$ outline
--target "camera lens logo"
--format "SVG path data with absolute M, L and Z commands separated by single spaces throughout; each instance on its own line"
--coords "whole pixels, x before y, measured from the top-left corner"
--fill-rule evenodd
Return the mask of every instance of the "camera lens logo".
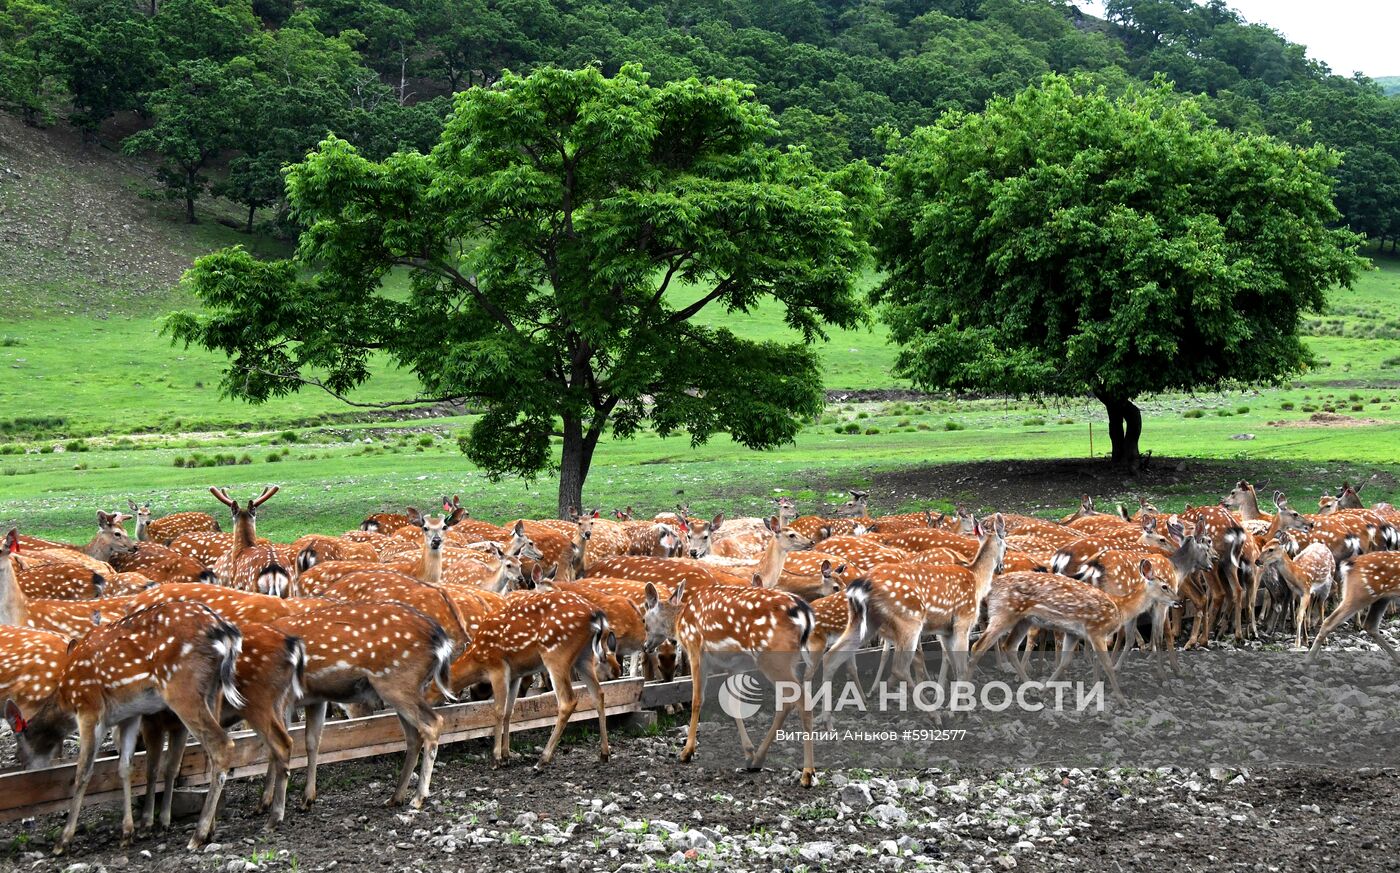
M 730 675 L 721 686 L 718 696 L 718 703 L 724 713 L 736 719 L 747 719 L 757 714 L 761 710 L 760 702 L 762 698 L 762 686 L 758 679 L 749 673 Z

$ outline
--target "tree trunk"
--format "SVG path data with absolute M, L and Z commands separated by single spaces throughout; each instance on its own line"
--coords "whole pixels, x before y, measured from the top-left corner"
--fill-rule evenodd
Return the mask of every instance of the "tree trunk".
M 1139 443 L 1142 425 L 1140 409 L 1129 399 L 1096 394 L 1097 398 L 1105 405 L 1109 421 L 1109 435 L 1112 449 L 1111 460 L 1114 464 L 1135 469 L 1140 461 Z
M 191 194 L 186 194 L 185 199 L 186 211 L 186 220 L 188 224 L 194 224 L 198 222 L 195 214 L 195 197 Z
M 246 232 L 251 235 L 254 230 L 254 222 L 256 209 L 256 205 L 249 205 L 246 226 Z
M 597 441 L 597 435 L 585 434 L 582 421 L 579 417 L 565 415 L 563 422 L 563 441 L 560 470 L 557 512 L 560 519 L 568 519 L 570 509 L 582 510 L 582 492 Z

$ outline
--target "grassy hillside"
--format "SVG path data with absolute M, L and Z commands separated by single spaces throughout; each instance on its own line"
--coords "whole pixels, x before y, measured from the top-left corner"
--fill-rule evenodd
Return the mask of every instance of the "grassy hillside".
M 218 399 L 219 356 L 176 348 L 158 334 L 160 312 L 190 303 L 172 285 L 193 256 L 214 246 L 255 241 L 218 223 L 217 204 L 192 228 L 172 221 L 166 204 L 130 198 L 130 190 L 147 184 L 140 166 L 96 148 L 84 150 L 58 133 L 26 129 L 0 118 L 0 234 L 7 257 L 0 259 L 0 363 L 0 524 L 18 523 L 36 534 L 86 537 L 93 508 L 118 506 L 128 496 L 156 501 L 159 511 L 211 507 L 210 483 L 246 489 L 275 480 L 285 487 L 263 524 L 272 536 L 351 527 L 368 510 L 460 492 L 479 518 L 549 513 L 554 503 L 552 481 L 492 483 L 466 462 L 455 443 L 469 418 L 349 421 L 350 411 L 331 397 L 309 393 L 256 407 Z M 1129 496 L 1146 487 L 1168 505 L 1217 498 L 1227 479 L 1247 474 L 1310 496 L 1340 479 L 1380 473 L 1373 500 L 1397 494 L 1395 456 L 1400 422 L 1400 260 L 1383 258 L 1352 289 L 1335 292 L 1330 310 L 1306 325 L 1319 365 L 1284 388 L 1148 399 L 1144 447 L 1161 456 L 1194 458 L 1179 475 L 1174 461 L 1157 480 L 1123 480 L 1096 466 L 1052 482 L 1019 477 L 1003 464 L 958 468 L 928 465 L 1090 457 L 1103 455 L 1107 441 L 1098 404 L 935 399 L 834 404 L 787 449 L 757 455 L 722 438 L 693 450 L 686 439 L 649 436 L 603 444 L 589 482 L 588 501 L 660 509 L 682 500 L 747 512 L 760 512 L 773 489 L 784 488 L 812 507 L 848 486 L 874 484 L 883 508 L 961 501 L 1051 511 L 1066 505 L 1081 491 Z M 836 333 L 820 349 L 832 389 L 898 388 L 883 327 Z M 766 306 L 745 317 L 716 311 L 703 316 L 757 338 L 791 337 L 776 307 Z M 365 400 L 401 398 L 414 392 L 412 375 L 386 368 L 359 395 Z M 900 478 L 915 467 L 928 474 L 919 481 Z M 1314 414 L 1344 418 L 1311 423 Z
M 1377 77 L 1374 79 L 1381 87 L 1384 92 L 1389 95 L 1393 95 L 1400 94 L 1400 76 L 1385 76 L 1383 77 Z

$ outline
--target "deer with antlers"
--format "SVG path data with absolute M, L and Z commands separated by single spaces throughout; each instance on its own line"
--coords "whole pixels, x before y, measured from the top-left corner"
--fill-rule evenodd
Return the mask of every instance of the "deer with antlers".
M 775 737 L 794 705 L 799 711 L 804 731 L 804 758 L 800 784 L 811 787 L 815 773 L 811 732 L 811 713 L 804 684 L 799 680 L 797 663 L 806 661 L 806 647 L 815 622 L 811 607 L 797 596 L 763 587 L 712 586 L 690 591 L 683 582 L 663 601 L 654 587 L 648 588 L 644 621 L 648 632 L 647 647 L 652 650 L 668 639 L 678 640 L 692 669 L 692 709 L 689 733 L 679 759 L 687 763 L 694 755 L 703 696 L 705 653 L 734 653 L 749 657 L 770 680 L 792 683 L 800 689 L 796 700 L 784 700 L 765 739 L 754 748 L 741 719 L 736 718 L 741 744 L 751 769 L 760 768 Z
M 491 684 L 496 720 L 493 762 L 498 768 L 510 758 L 510 723 L 521 679 L 544 671 L 550 676 L 558 704 L 558 717 L 553 731 L 534 769 L 539 770 L 551 761 L 564 730 L 577 705 L 571 677 L 577 669 L 596 701 L 600 739 L 600 760 L 607 761 L 610 756 L 603 691 L 598 681 L 598 662 L 605 660 L 610 630 L 605 613 L 583 597 L 566 590 L 518 591 L 508 598 L 504 608 L 484 618 L 467 648 L 452 665 L 450 687 L 457 691 L 484 681 Z
M 447 685 L 453 650 L 452 640 L 439 624 L 415 609 L 395 603 L 356 603 L 331 606 L 275 620 L 273 627 L 304 642 L 306 657 L 301 705 L 306 713 L 307 782 L 302 800 L 309 807 L 317 798 L 316 767 L 328 703 L 388 706 L 399 716 L 407 746 L 399 782 L 387 805 L 400 805 L 407 799 L 412 775 L 422 754 L 422 770 L 411 806 L 419 809 L 429 795 L 442 719 L 432 708 L 425 692 L 434 683 L 448 700 L 454 699 Z M 285 793 L 285 770 L 275 791 Z
M 244 506 L 229 496 L 226 490 L 215 487 L 210 488 L 211 495 L 230 508 L 233 524 L 233 547 L 215 562 L 213 570 L 221 584 L 241 590 L 283 596 L 289 595 L 292 580 L 290 572 L 281 561 L 272 546 L 258 543 L 256 532 L 256 516 L 258 508 L 278 492 L 279 486 L 266 486 L 261 494 Z
M 235 666 L 243 642 L 240 631 L 201 603 L 161 603 L 94 629 L 71 647 L 67 665 L 50 703 L 77 720 L 80 746 L 75 785 L 68 821 L 53 851 L 57 855 L 67 850 L 76 832 L 80 810 L 98 750 L 109 728 L 117 728 L 117 746 L 124 798 L 123 841 L 128 843 L 135 829 L 131 806 L 131 765 L 142 717 L 170 709 L 199 741 L 208 755 L 211 769 L 210 787 L 199 822 L 188 846 L 194 850 L 210 837 L 233 746 L 218 720 L 222 702 L 241 706 L 242 699 L 234 684 Z

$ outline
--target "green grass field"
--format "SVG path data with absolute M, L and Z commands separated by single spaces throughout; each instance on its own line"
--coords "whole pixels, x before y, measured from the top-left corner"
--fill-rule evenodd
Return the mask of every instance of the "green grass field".
M 62 315 L 49 312 L 12 320 L 0 330 L 0 359 L 9 364 L 0 393 L 0 523 L 19 523 L 33 533 L 81 539 L 89 529 L 92 509 L 122 505 L 126 496 L 157 502 L 158 511 L 217 507 L 204 489 L 212 483 L 250 491 L 270 481 L 284 486 L 263 528 L 271 536 L 350 528 L 369 510 L 460 493 L 479 518 L 552 513 L 554 482 L 488 481 L 464 459 L 454 441 L 470 419 L 444 418 L 390 422 L 351 421 L 354 414 L 332 397 L 308 392 L 257 407 L 217 398 L 221 357 L 170 346 L 153 315 Z M 586 497 L 608 508 L 629 504 L 655 511 L 681 500 L 734 512 L 760 512 L 774 488 L 816 503 L 886 472 L 931 464 L 1089 457 L 1092 426 L 1095 456 L 1107 449 L 1102 412 L 1096 403 L 936 399 L 834 405 L 790 447 L 758 455 L 723 438 L 693 450 L 685 437 L 607 442 L 599 449 Z M 1286 484 L 1313 492 L 1346 475 L 1400 472 L 1400 261 L 1384 258 L 1351 289 L 1335 293 L 1332 311 L 1309 322 L 1318 367 L 1280 388 L 1146 398 L 1143 447 L 1161 457 L 1215 459 L 1274 471 L 1270 487 Z M 835 334 L 821 348 L 829 389 L 905 387 L 889 373 L 894 353 L 880 326 Z M 776 307 L 766 306 L 745 317 L 712 311 L 704 317 L 766 340 L 792 337 Z M 359 395 L 364 400 L 401 399 L 415 391 L 412 376 L 386 367 Z M 978 500 L 969 494 L 883 496 L 882 509 Z M 1222 480 L 1170 493 L 1167 505 L 1217 498 L 1226 488 Z M 1325 426 L 1298 426 L 1319 412 L 1360 420 Z M 1074 493 L 1038 506 L 1048 511 L 1073 503 Z M 1101 491 L 1133 494 L 1133 483 L 1113 482 Z M 1372 500 L 1393 496 L 1379 484 Z

